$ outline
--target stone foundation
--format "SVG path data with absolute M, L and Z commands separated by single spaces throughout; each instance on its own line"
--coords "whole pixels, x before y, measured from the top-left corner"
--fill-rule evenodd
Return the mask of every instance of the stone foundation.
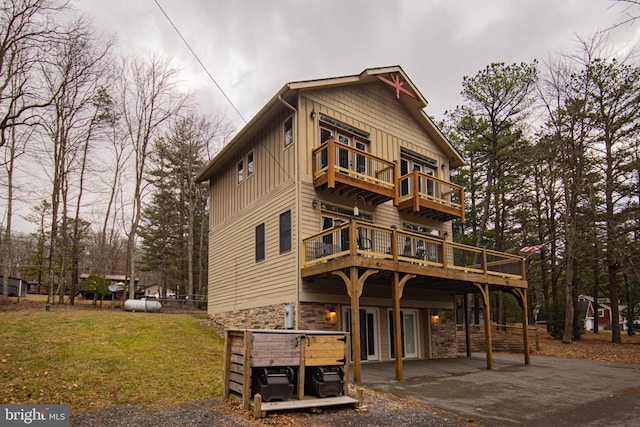
M 455 311 L 440 309 L 431 313 L 431 340 L 432 358 L 436 359 L 451 358 L 457 357 L 458 351 L 456 337 L 456 324 Z M 438 316 L 437 321 L 434 321 L 434 315 Z
M 340 313 L 337 312 L 337 304 L 301 303 L 299 306 L 299 329 L 307 330 L 340 331 Z M 330 313 L 333 308 L 334 313 Z
M 290 304 L 278 304 L 273 305 L 221 313 L 210 314 L 209 317 L 213 323 L 217 325 L 216 329 L 224 331 L 224 329 L 283 329 L 284 323 L 285 307 Z
M 209 317 L 219 330 L 230 329 L 283 329 L 284 323 L 285 307 L 290 304 L 278 304 L 274 305 L 253 308 L 222 313 L 210 314 Z M 340 326 L 340 314 L 336 312 L 332 314 L 330 310 L 332 309 L 336 310 L 336 304 L 302 303 L 298 307 L 299 313 L 294 313 L 294 318 L 297 314 L 298 322 L 296 329 L 307 330 L 318 330 L 337 331 L 341 330 Z

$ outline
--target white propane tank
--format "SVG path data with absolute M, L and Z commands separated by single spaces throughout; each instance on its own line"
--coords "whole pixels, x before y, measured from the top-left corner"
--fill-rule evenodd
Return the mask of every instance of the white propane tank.
M 162 306 L 160 302 L 155 300 L 147 299 L 146 298 L 137 300 L 135 299 L 127 299 L 124 304 L 124 310 L 134 312 L 160 312 Z

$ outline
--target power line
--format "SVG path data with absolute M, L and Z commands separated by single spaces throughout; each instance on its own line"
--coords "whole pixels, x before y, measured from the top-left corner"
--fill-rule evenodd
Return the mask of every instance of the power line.
M 240 112 L 211 74 L 187 41 L 182 35 L 171 19 L 159 3 L 158 0 L 153 0 L 156 4 L 173 28 L 193 55 L 209 77 L 243 121 L 246 125 L 247 122 Z M 271 151 L 266 144 L 264 146 L 267 152 L 289 179 L 291 177 L 287 170 L 283 166 Z
M 159 3 L 158 0 L 154 0 L 155 3 L 161 11 L 168 21 L 172 27 L 179 36 L 195 58 L 211 80 L 222 94 L 245 124 L 247 123 L 246 119 L 243 116 L 238 109 L 224 91 L 211 74 L 187 41 L 175 25 L 171 19 Z

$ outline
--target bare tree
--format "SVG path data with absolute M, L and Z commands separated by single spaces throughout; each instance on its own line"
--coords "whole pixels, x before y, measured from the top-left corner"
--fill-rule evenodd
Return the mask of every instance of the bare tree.
M 39 81 L 34 72 L 37 66 L 46 59 L 50 45 L 62 35 L 55 21 L 56 15 L 66 9 L 66 2 L 58 2 L 54 0 L 5 0 L 0 10 L 0 147 L 6 143 L 6 129 L 36 122 L 37 110 L 50 104 L 50 98 L 43 98 L 39 89 Z
M 13 190 L 13 182 L 12 177 L 16 152 L 17 133 L 16 128 L 25 125 L 32 125 L 37 123 L 35 111 L 50 104 L 50 99 L 42 96 L 39 86 L 37 67 L 46 57 L 49 45 L 60 36 L 54 17 L 65 8 L 65 4 L 44 0 L 5 0 L 0 10 L 0 147 L 6 145 L 9 139 L 12 145 L 7 152 L 7 171 L 8 175 L 6 225 L 1 249 L 3 253 L 8 253 L 11 233 Z M 2 301 L 8 301 L 8 278 L 9 264 L 3 270 L 3 293 Z
M 53 166 L 51 200 L 52 217 L 50 238 L 49 283 L 49 303 L 53 303 L 55 283 L 60 302 L 64 302 L 66 282 L 67 258 L 71 251 L 72 266 L 77 259 L 77 248 L 68 249 L 70 242 L 72 247 L 77 245 L 77 239 L 70 235 L 68 227 L 70 192 L 74 191 L 76 195 L 76 216 L 73 221 L 77 227 L 84 182 L 83 180 L 87 162 L 87 156 L 95 127 L 98 123 L 99 109 L 94 102 L 104 74 L 102 64 L 110 49 L 110 42 L 99 48 L 88 22 L 82 18 L 70 25 L 67 36 L 54 45 L 53 57 L 44 67 L 46 85 L 53 99 L 52 106 L 46 119 L 43 123 L 54 152 L 46 150 L 52 157 Z M 72 189 L 72 182 L 78 180 L 80 186 Z M 62 239 L 58 249 L 58 238 Z M 75 227 L 72 235 L 78 233 Z M 56 266 L 60 269 L 58 274 Z
M 103 277 L 114 270 L 114 265 L 118 257 L 117 250 L 120 235 L 118 221 L 120 211 L 117 202 L 122 189 L 123 172 L 132 152 L 123 136 L 120 116 L 117 111 L 113 95 L 105 88 L 100 88 L 97 101 L 101 106 L 101 121 L 104 125 L 100 130 L 102 138 L 108 142 L 108 147 L 103 147 L 105 156 L 101 156 L 103 162 L 101 170 L 103 176 L 108 173 L 109 178 L 106 183 L 106 205 L 102 209 L 103 214 L 98 239 L 98 245 L 100 256 L 96 265 L 97 274 Z
M 127 236 L 128 240 L 127 251 L 129 286 L 129 298 L 135 298 L 135 268 L 136 236 L 141 217 L 143 196 L 146 184 L 145 177 L 147 159 L 152 140 L 159 132 L 164 124 L 179 113 L 186 104 L 186 96 L 178 93 L 175 80 L 177 71 L 171 67 L 169 61 L 153 56 L 146 61 L 124 61 L 121 72 L 121 86 L 119 92 L 119 99 L 121 110 L 121 115 L 125 129 L 125 137 L 132 150 L 134 179 L 132 191 L 132 211 Z

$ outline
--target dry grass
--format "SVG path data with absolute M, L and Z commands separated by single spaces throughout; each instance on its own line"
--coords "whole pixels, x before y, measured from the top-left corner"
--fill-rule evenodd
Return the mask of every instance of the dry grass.
M 598 333 L 588 332 L 582 335 L 580 340 L 575 340 L 570 344 L 564 344 L 561 340 L 553 338 L 547 333 L 543 331 L 540 336 L 540 350 L 535 354 L 566 358 L 580 359 L 640 365 L 640 335 L 627 336 L 625 331 L 622 336 L 622 344 L 613 344 L 611 341 L 611 331 L 602 331 Z
M 175 404 L 221 394 L 223 340 L 208 328 L 202 326 L 194 316 L 126 312 L 107 309 L 90 309 L 81 302 L 80 307 L 54 306 L 47 312 L 42 301 L 30 296 L 28 301 L 4 307 L 2 315 L 3 327 L 0 333 L 0 403 L 57 403 L 70 404 L 72 411 L 86 410 L 125 403 L 150 405 Z

